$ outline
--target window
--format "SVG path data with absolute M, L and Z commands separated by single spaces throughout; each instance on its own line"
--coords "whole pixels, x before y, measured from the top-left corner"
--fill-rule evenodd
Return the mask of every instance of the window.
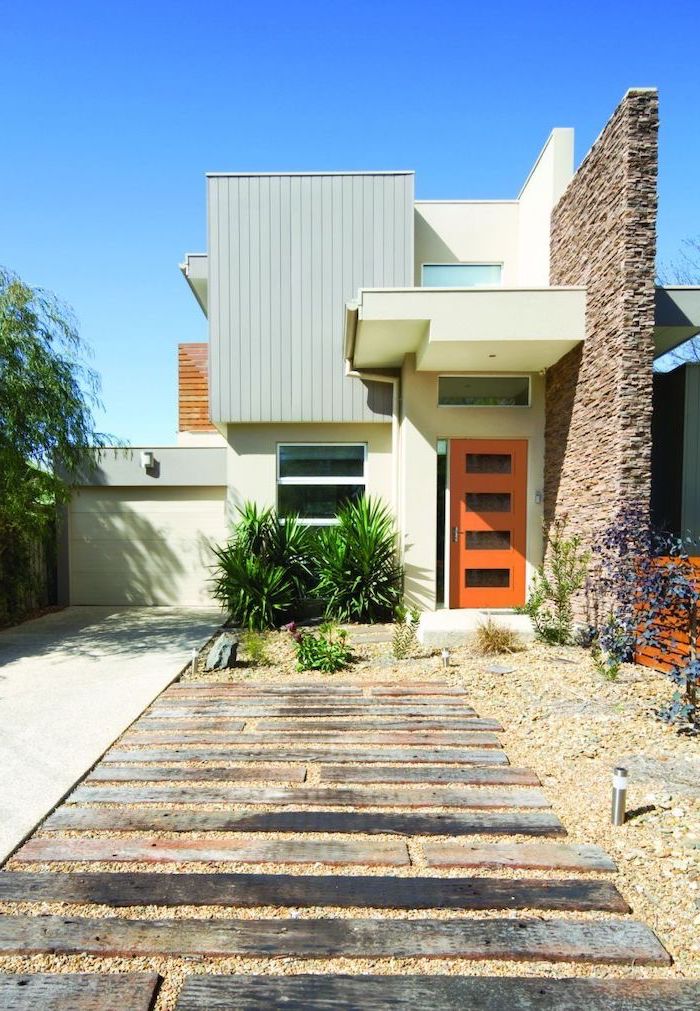
M 424 264 L 422 268 L 422 287 L 454 287 L 458 288 L 478 286 L 501 285 L 501 264 L 483 264 L 452 263 L 448 264 Z
M 360 499 L 365 491 L 366 444 L 337 444 L 286 444 L 278 446 L 278 510 L 281 516 L 291 513 L 297 513 L 301 520 L 310 525 L 327 525 L 332 524 L 339 509 L 347 501 Z
M 485 406 L 508 407 L 520 406 L 528 407 L 530 403 L 530 381 L 528 376 L 439 376 L 438 381 L 438 406 Z

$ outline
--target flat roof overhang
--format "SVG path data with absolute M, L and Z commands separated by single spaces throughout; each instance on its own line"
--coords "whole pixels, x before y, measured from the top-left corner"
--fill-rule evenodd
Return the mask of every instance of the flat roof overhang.
M 676 348 L 684 342 L 700 333 L 700 286 L 664 286 L 655 288 L 655 356 L 659 357 Z
M 180 269 L 203 312 L 206 317 L 208 313 L 208 262 L 206 253 L 199 253 L 195 254 L 186 254 L 184 263 L 180 264 Z
M 347 304 L 345 356 L 353 369 L 364 370 L 401 367 L 406 354 L 416 354 L 416 368 L 421 371 L 539 371 L 552 365 L 585 338 L 586 289 L 581 287 L 533 288 L 450 288 L 362 289 L 356 302 Z

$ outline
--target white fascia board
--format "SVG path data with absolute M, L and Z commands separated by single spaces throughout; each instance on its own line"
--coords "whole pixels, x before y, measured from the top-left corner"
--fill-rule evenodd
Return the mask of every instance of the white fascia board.
M 183 263 L 179 265 L 182 273 L 205 316 L 208 314 L 208 258 L 206 253 L 187 253 Z
M 416 353 L 418 370 L 432 371 L 449 367 L 460 369 L 475 367 L 461 364 L 471 351 L 488 364 L 487 347 L 493 355 L 509 344 L 522 360 L 532 357 L 532 372 L 547 367 L 585 338 L 586 289 L 578 286 L 551 288 L 464 288 L 364 289 L 360 292 L 352 358 L 354 368 L 400 367 L 406 354 Z

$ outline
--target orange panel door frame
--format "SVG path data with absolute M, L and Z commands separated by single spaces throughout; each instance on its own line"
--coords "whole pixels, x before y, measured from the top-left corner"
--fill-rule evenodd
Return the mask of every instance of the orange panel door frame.
M 450 606 L 454 608 L 511 608 L 525 603 L 526 529 L 527 521 L 527 441 L 516 439 L 459 439 L 450 441 Z

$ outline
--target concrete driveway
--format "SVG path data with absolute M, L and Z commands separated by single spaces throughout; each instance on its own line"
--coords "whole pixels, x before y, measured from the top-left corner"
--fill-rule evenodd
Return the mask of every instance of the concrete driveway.
M 209 609 L 99 607 L 72 607 L 0 632 L 0 863 L 23 839 L 126 728 L 175 677 L 191 656 L 192 647 L 200 647 L 222 621 L 221 611 Z

